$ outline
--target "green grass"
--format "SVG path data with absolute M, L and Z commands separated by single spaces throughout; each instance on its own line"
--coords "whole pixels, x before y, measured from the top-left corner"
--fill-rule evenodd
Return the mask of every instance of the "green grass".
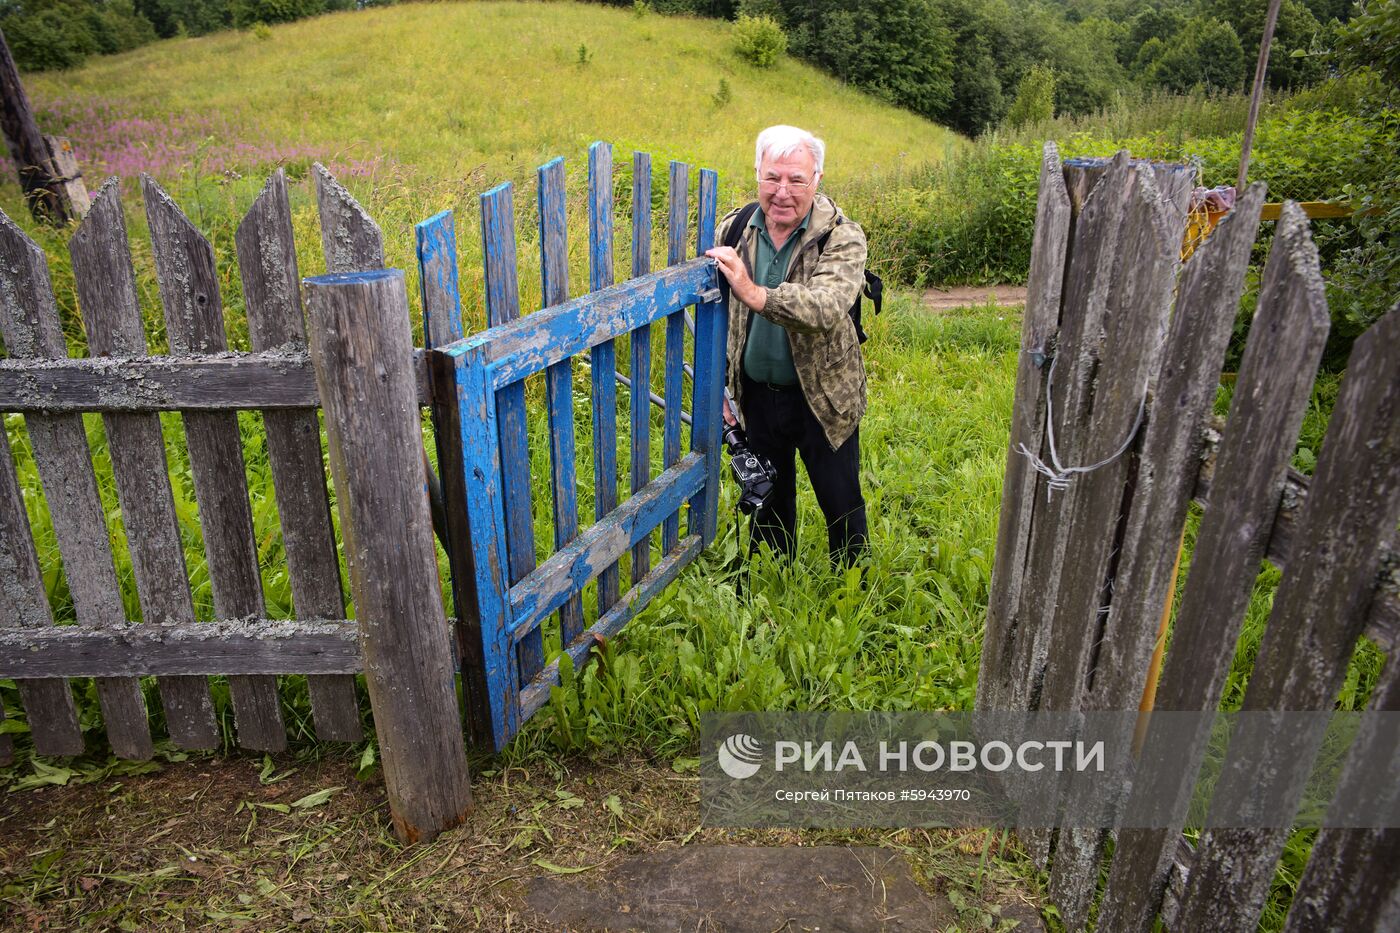
M 1012 397 L 1020 315 L 992 306 L 949 318 L 925 314 L 906 296 L 896 294 L 865 347 L 873 387 L 872 405 L 861 425 L 862 478 L 871 517 L 872 556 L 864 575 L 829 571 L 823 520 L 808 490 L 799 495 L 799 555 L 792 565 L 761 558 L 749 573 L 735 567 L 734 557 L 748 545 L 747 529 L 733 525 L 732 484 L 726 484 L 719 541 L 627 628 L 605 670 L 585 668 L 576 695 L 560 697 L 525 739 L 574 747 L 643 745 L 672 752 L 688 746 L 701 713 L 714 710 L 813 709 L 969 709 L 974 699 Z

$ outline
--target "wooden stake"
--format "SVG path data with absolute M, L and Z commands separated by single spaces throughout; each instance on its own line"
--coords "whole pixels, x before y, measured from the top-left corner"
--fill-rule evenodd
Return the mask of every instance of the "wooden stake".
M 16 168 L 26 201 L 36 219 L 62 225 L 78 215 L 66 197 L 63 185 L 54 175 L 50 150 L 36 123 L 15 63 L 7 43 L 0 33 L 0 126 Z
M 1253 85 L 1250 106 L 1243 138 L 1241 158 L 1237 179 L 1236 192 L 1243 192 L 1246 183 L 1254 133 L 1257 122 L 1272 41 L 1281 5 L 1281 0 L 1271 0 L 1267 13 Z
M 1149 713 L 1153 710 L 1164 654 L 1165 644 L 1173 607 L 1182 554 L 1184 549 L 1185 531 L 1183 527 L 1175 561 L 1172 569 L 1159 624 L 1154 651 L 1149 666 L 1147 678 L 1139 707 L 1139 717 L 1134 731 L 1133 746 L 1134 756 L 1140 752 L 1150 720 Z

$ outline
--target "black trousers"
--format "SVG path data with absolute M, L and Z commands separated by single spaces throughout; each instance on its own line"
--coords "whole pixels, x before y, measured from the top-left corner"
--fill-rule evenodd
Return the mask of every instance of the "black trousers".
M 800 455 L 827 523 L 828 547 L 833 561 L 848 566 L 869 546 L 865 503 L 859 486 L 859 444 L 857 431 L 833 452 L 821 426 L 811 411 L 799 386 L 779 390 L 743 376 L 743 411 L 751 450 L 770 459 L 777 472 L 773 491 L 766 505 L 755 513 L 752 528 L 753 546 L 761 541 L 791 558 L 795 553 L 797 475 L 795 457 Z

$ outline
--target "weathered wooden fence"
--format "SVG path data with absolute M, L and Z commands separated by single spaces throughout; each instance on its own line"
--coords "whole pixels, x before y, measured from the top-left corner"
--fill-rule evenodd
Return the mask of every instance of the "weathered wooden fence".
M 213 249 L 154 180 L 142 179 L 170 354 L 149 357 L 118 185 L 108 181 L 69 244 L 90 356 L 69 359 L 43 252 L 0 214 L 0 333 L 9 356 L 0 362 L 0 411 L 22 413 L 72 596 L 76 625 L 56 624 L 12 456 L 0 450 L 0 676 L 16 678 L 38 755 L 77 755 L 84 747 L 69 679 L 94 677 L 110 744 L 120 757 L 149 758 L 153 743 L 140 677 L 155 676 L 170 738 L 184 748 L 213 748 L 221 742 L 207 677 L 228 676 L 238 745 L 268 752 L 287 747 L 276 677 L 307 674 L 317 738 L 352 742 L 362 737 L 354 674 L 364 673 L 397 830 L 410 840 L 460 822 L 471 803 L 454 677 L 460 660 L 472 736 L 498 749 L 547 696 L 559 670 L 544 664 L 540 621 L 561 608 L 560 647 L 581 661 L 597 635 L 614 633 L 714 535 L 724 325 L 709 261 L 685 261 L 688 166 L 672 163 L 669 269 L 650 274 L 650 162 L 640 153 L 635 163 L 633 281 L 612 285 L 612 150 L 598 143 L 590 156 L 591 294 L 569 301 L 562 161 L 540 170 L 540 237 L 547 311 L 519 317 L 510 185 L 481 198 L 490 330 L 464 339 L 452 215 L 441 214 L 418 227 L 426 349 L 415 350 L 403 273 L 385 269 L 382 236 L 373 221 L 321 165 L 314 169 L 327 275 L 305 280 L 305 320 L 285 177 L 272 176 L 236 233 L 252 353 L 228 352 Z M 267 620 L 238 419 L 239 410 L 261 411 L 296 620 Z M 197 620 L 169 476 L 161 411 L 181 413 L 217 621 Z M 523 379 L 547 369 L 556 552 L 536 569 Z M 586 350 L 593 362 L 596 523 L 580 532 L 575 490 L 570 358 Z M 127 619 L 82 413 L 102 415 L 142 617 Z M 458 618 L 455 631 L 444 609 L 433 540 L 427 465 L 419 412 L 431 408 L 448 506 L 442 517 Z M 615 338 L 631 335 L 632 497 L 617 504 Z M 667 319 L 663 474 L 650 477 L 650 321 Z M 690 455 L 680 455 L 686 309 L 697 307 Z M 316 408 L 322 410 L 355 612 L 348 621 Z M 697 237 L 701 251 L 713 241 L 716 178 L 703 172 Z M 579 593 L 599 575 L 598 622 L 584 632 Z M 631 551 L 633 587 L 619 596 L 616 563 Z M 662 560 L 650 568 L 649 532 L 662 526 Z M 689 535 L 678 538 L 678 512 L 690 501 Z
M 1255 184 L 1183 268 L 1177 263 L 1184 222 L 1181 167 L 1136 164 L 1127 158 L 1061 163 L 1052 143 L 1044 155 L 1013 421 L 977 702 L 979 710 L 1113 711 L 1139 709 L 1185 522 L 1193 497 L 1205 506 L 1155 702 L 1160 710 L 1213 711 L 1218 707 L 1261 558 L 1285 569 L 1244 700 L 1244 710 L 1332 710 L 1355 644 L 1363 632 L 1393 656 L 1400 620 L 1392 542 L 1400 519 L 1400 310 L 1393 310 L 1357 341 L 1312 479 L 1289 468 L 1330 323 L 1306 216 L 1289 202 L 1279 220 L 1227 420 L 1219 425 L 1211 412 L 1265 196 Z M 1194 848 L 1173 829 L 1119 829 L 1097 918 L 1100 930 L 1150 930 L 1159 916 L 1170 928 L 1193 931 L 1255 928 L 1288 833 L 1270 829 L 1207 830 Z M 1379 930 L 1394 920 L 1400 830 L 1322 829 L 1288 915 L 1288 930 Z M 1021 834 L 1039 864 L 1050 868 L 1052 897 L 1069 929 L 1083 928 L 1099 889 L 1109 831 L 1066 826 Z M 1229 750 L 1216 794 L 1299 801 L 1313 755 L 1282 757 L 1283 735 Z M 1205 748 L 1205 735 L 1186 751 L 1147 741 L 1119 803 L 1171 800 L 1184 815 Z M 1394 710 L 1400 686 L 1392 656 L 1371 699 L 1371 709 Z M 1044 794 L 1062 794 L 1071 813 L 1089 786 L 1044 783 Z M 1302 747 L 1317 751 L 1322 734 L 1306 737 Z

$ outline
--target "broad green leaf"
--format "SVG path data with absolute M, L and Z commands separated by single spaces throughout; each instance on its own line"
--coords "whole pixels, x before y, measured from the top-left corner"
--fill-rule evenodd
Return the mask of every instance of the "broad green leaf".
M 543 859 L 535 859 L 533 864 L 555 874 L 573 874 L 591 870 L 598 866 L 591 866 L 569 867 L 558 865 Z
M 344 788 L 343 786 L 334 786 L 312 793 L 292 802 L 290 806 L 297 809 L 305 809 L 323 805 L 328 802 L 333 795 Z

